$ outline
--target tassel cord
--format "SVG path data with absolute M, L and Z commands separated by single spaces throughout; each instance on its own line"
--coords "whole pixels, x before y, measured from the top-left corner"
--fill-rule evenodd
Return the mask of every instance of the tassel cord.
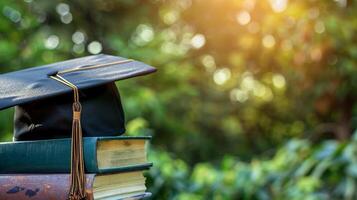
M 88 198 L 85 191 L 85 186 L 86 182 L 84 164 L 83 147 L 81 121 L 81 114 L 82 108 L 79 99 L 79 94 L 78 87 L 67 80 L 60 75 L 67 73 L 93 69 L 104 67 L 112 65 L 128 63 L 134 60 L 129 59 L 127 60 L 122 60 L 109 63 L 100 64 L 84 67 L 78 67 L 66 70 L 60 71 L 55 75 L 49 77 L 51 78 L 71 88 L 72 88 L 74 94 L 73 113 L 72 133 L 71 148 L 71 166 L 70 181 L 69 200 L 84 200 Z
M 71 146 L 71 168 L 70 181 L 69 200 L 85 200 L 86 198 L 85 185 L 86 181 L 85 176 L 84 163 L 82 134 L 81 121 L 81 114 L 82 108 L 79 99 L 79 92 L 77 87 L 73 84 L 58 74 L 50 77 L 53 79 L 73 89 L 74 94 L 73 113 L 72 133 Z

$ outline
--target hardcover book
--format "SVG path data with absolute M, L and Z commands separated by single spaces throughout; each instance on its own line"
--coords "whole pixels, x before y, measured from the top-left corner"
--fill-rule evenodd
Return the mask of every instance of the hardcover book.
M 39 200 L 67 200 L 70 186 L 70 174 L 40 174 L 34 175 L 14 174 L 8 175 L 0 175 L 0 199 L 9 200 L 22 200 L 26 199 Z M 86 174 L 86 192 L 88 200 L 108 200 L 131 199 L 141 199 L 150 196 L 150 193 L 146 193 L 145 178 L 142 174 L 141 170 L 136 172 L 126 172 L 122 173 L 101 175 L 91 174 Z
M 41 174 L 46 173 L 69 173 L 71 164 L 71 141 L 69 137 L 64 139 L 39 140 L 33 141 L 25 141 L 0 143 L 0 174 L 7 174 L 12 173 L 17 174 L 21 173 L 32 174 L 37 173 Z M 147 161 L 147 157 L 146 146 L 151 137 L 136 137 L 121 136 L 117 137 L 87 137 L 83 138 L 85 169 L 86 173 L 107 173 L 142 170 L 147 169 L 153 165 Z

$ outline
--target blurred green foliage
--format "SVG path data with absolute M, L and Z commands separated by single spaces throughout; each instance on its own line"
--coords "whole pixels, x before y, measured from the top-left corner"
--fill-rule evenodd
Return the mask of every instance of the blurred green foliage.
M 254 159 L 249 163 L 239 161 L 235 158 L 230 156 L 225 156 L 219 166 L 214 166 L 209 163 L 202 163 L 198 164 L 190 171 L 184 161 L 177 159 L 172 159 L 167 153 L 155 152 L 151 153 L 152 159 L 156 161 L 156 166 L 149 172 L 150 178 L 151 190 L 154 194 L 154 199 L 174 199 L 185 200 L 208 199 L 259 199 L 263 200 L 276 199 L 288 199 L 297 200 L 306 199 L 310 200 L 333 199 L 345 199 L 351 200 L 357 198 L 357 187 L 356 183 L 357 173 L 357 131 L 350 142 L 337 142 L 333 140 L 326 141 L 319 145 L 313 146 L 308 140 L 294 139 L 279 149 L 275 156 L 269 160 L 260 160 Z
M 2 0 L 0 4 L 0 73 L 12 71 L 90 54 L 104 53 L 133 58 L 155 66 L 159 71 L 154 75 L 118 82 L 126 113 L 128 135 L 153 135 L 151 159 L 156 165 L 150 172 L 150 189 L 157 199 L 356 199 L 356 139 L 349 141 L 357 127 L 357 46 L 356 42 L 357 20 L 356 16 L 357 2 L 350 0 L 321 1 L 311 0 L 225 0 L 105 0 L 48 1 L 42 0 Z M 11 140 L 13 109 L 0 112 L 0 140 Z

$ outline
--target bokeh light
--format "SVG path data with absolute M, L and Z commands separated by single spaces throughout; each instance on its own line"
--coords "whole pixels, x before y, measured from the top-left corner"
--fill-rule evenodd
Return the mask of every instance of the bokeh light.
M 274 47 L 276 42 L 274 36 L 270 35 L 265 35 L 262 40 L 262 43 L 264 47 L 268 48 L 272 48 Z
M 45 47 L 49 49 L 54 49 L 58 46 L 60 41 L 59 42 L 59 37 L 56 35 L 50 35 L 45 41 Z
M 231 70 L 230 72 L 229 68 L 220 68 L 222 69 L 217 69 L 214 73 L 213 78 L 214 82 L 218 85 L 222 85 L 228 81 L 230 79 L 231 75 Z
M 251 20 L 251 16 L 250 16 L 249 12 L 245 11 L 242 11 L 238 13 L 237 16 L 237 20 L 239 23 L 239 24 L 243 25 L 247 25 Z
M 93 41 L 89 43 L 88 47 L 88 51 L 92 54 L 99 54 L 102 50 L 102 44 L 100 42 L 96 41 Z
M 288 2 L 288 0 L 270 0 L 272 8 L 275 12 L 282 12 L 286 9 Z
M 0 4 L 0 72 L 4 73 L 32 66 L 36 66 L 94 54 L 108 54 L 135 59 L 158 68 L 157 74 L 118 82 L 126 117 L 128 136 L 153 135 L 150 158 L 155 164 L 147 174 L 149 191 L 153 192 L 153 199 L 195 200 L 200 199 L 337 199 L 357 199 L 357 187 L 355 183 L 356 149 L 357 109 L 356 84 L 357 48 L 355 43 L 357 28 L 357 5 L 356 1 L 338 0 L 323 1 L 311 0 L 236 0 L 232 1 L 212 0 L 198 0 L 142 1 L 138 0 L 108 1 L 42 1 L 24 0 L 20 1 L 2 0 Z M 12 137 L 13 109 L 0 113 L 0 139 L 10 141 Z
M 206 42 L 205 36 L 202 34 L 196 34 L 196 36 L 195 34 L 191 40 L 191 43 L 194 48 L 198 49 L 204 46 Z

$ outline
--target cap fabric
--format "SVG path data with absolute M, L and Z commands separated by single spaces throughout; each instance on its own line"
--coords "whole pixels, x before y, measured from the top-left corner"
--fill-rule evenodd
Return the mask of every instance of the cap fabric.
M 114 56 L 100 54 L 100 55 L 89 56 L 51 64 L 8 73 L 0 75 L 0 110 L 22 104 L 62 94 L 72 92 L 71 88 L 65 86 L 51 79 L 50 76 L 62 71 L 77 69 L 84 69 L 96 65 L 110 63 L 114 63 L 120 61 L 127 61 L 127 62 L 100 67 L 86 70 L 70 71 L 62 75 L 64 77 L 80 89 L 88 88 L 116 81 L 150 73 L 156 71 L 155 68 L 143 63 L 136 61 Z
M 0 75 L 0 110 L 15 106 L 15 115 L 14 140 L 33 140 L 54 138 L 71 137 L 72 119 L 73 90 L 50 77 L 59 74 L 78 88 L 80 101 L 82 105 L 82 116 L 81 120 L 83 133 L 83 136 L 108 136 L 119 135 L 125 132 L 124 119 L 124 115 L 119 94 L 114 82 L 120 80 L 147 74 L 157 70 L 150 66 L 140 62 L 119 57 L 100 54 L 51 64 L 8 73 Z
M 72 98 L 72 93 L 62 95 L 48 98 L 20 105 L 15 107 L 14 132 L 14 140 L 34 140 L 60 138 L 69 137 L 72 129 L 72 117 L 73 113 L 72 108 Z M 110 83 L 92 88 L 84 89 L 80 91 L 80 100 L 82 107 L 82 120 L 81 118 L 82 129 L 84 136 L 110 136 L 123 134 L 125 131 L 125 120 L 120 98 L 118 91 L 114 83 Z

